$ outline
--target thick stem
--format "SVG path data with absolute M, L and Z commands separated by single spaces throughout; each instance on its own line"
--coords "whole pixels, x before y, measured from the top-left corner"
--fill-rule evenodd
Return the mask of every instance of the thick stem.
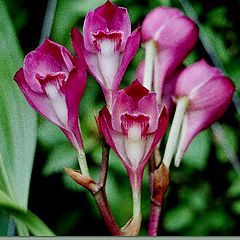
M 109 230 L 113 236 L 121 236 L 122 234 L 122 233 L 115 220 L 109 207 L 106 195 L 105 188 L 102 187 L 97 193 L 93 195 L 96 201 L 97 205 L 102 217 L 104 220 Z
M 189 101 L 187 97 L 183 97 L 179 99 L 178 99 L 175 113 L 170 131 L 164 154 L 163 158 L 163 162 L 167 168 L 169 168 L 172 158 L 176 148 L 177 142 L 179 138 L 180 131 L 185 112 L 187 108 L 188 104 Z
M 143 82 L 143 86 L 150 90 L 151 92 L 152 88 L 152 84 L 153 72 L 154 62 L 155 56 L 157 51 L 155 43 L 152 39 L 151 41 L 146 42 L 145 47 L 145 64 L 144 71 Z

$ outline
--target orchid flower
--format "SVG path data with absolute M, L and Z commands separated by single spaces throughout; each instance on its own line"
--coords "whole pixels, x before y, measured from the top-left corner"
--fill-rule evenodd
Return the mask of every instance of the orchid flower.
M 151 93 L 136 80 L 129 86 L 122 90 L 116 91 L 115 100 L 113 104 L 112 114 L 111 115 L 105 106 L 99 114 L 98 122 L 100 130 L 107 142 L 122 161 L 129 175 L 131 185 L 133 190 L 134 198 L 139 194 L 141 186 L 143 171 L 146 164 L 157 143 L 161 140 L 168 126 L 168 117 L 165 109 L 159 111 L 156 99 L 156 93 Z
M 75 148 L 77 152 L 83 154 L 83 146 L 81 133 L 80 133 L 78 117 L 79 104 L 85 89 L 86 83 L 86 70 L 83 58 L 74 58 L 66 48 L 48 39 L 47 39 L 36 49 L 25 56 L 23 67 L 19 69 L 14 78 L 29 104 L 38 112 L 55 124 L 61 129 Z
M 173 149 L 177 139 L 179 139 L 176 156 L 175 157 L 175 165 L 179 166 L 181 160 L 189 145 L 193 139 L 199 132 L 208 127 L 222 116 L 231 102 L 235 86 L 229 78 L 223 75 L 221 71 L 217 68 L 209 66 L 205 60 L 201 60 L 185 68 L 182 73 L 178 77 L 175 90 L 175 96 L 177 103 L 177 107 L 169 136 L 170 144 L 167 144 L 163 161 L 167 167 L 169 166 L 171 159 L 171 153 L 169 156 L 169 149 Z M 174 137 L 174 145 L 172 141 Z
M 126 69 L 129 63 L 137 52 L 140 42 L 140 28 L 137 28 L 131 35 L 131 25 L 127 9 L 115 5 L 108 0 L 106 3 L 96 9 L 89 12 L 86 17 L 83 28 L 83 37 L 77 29 L 73 27 L 72 34 L 72 39 L 73 47 L 78 56 L 83 51 L 86 63 L 90 72 L 99 83 L 103 91 L 110 112 L 113 100 L 112 97 L 115 91 L 117 91 Z

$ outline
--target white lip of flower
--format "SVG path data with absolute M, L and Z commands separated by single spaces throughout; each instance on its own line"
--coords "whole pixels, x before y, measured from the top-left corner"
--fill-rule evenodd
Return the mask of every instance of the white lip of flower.
M 105 81 L 105 83 L 108 89 L 112 89 L 113 81 L 118 71 L 120 63 L 120 54 L 116 49 L 116 41 L 117 40 L 104 38 L 105 39 L 100 40 L 99 43 L 100 52 L 97 55 L 100 69 Z
M 54 110 L 57 116 L 62 123 L 65 127 L 68 125 L 68 118 L 66 101 L 65 96 L 60 93 L 56 86 L 50 83 L 47 83 L 45 87 L 45 90 L 48 96 Z
M 128 135 L 129 136 L 125 137 L 125 151 L 128 158 L 133 168 L 133 169 L 137 169 L 143 157 L 145 150 L 145 144 L 146 142 L 144 138 L 142 138 L 142 132 L 141 125 L 139 124 L 133 124 L 128 130 Z
M 65 96 L 62 94 L 61 90 L 62 86 L 67 80 L 67 78 L 69 74 L 64 72 L 58 72 L 55 74 L 51 74 L 56 78 L 52 80 L 46 82 L 43 86 L 44 89 L 46 93 L 53 108 L 53 109 L 57 116 L 60 122 L 66 127 L 68 126 L 68 113 Z M 48 75 L 44 77 L 38 74 L 36 74 L 36 78 L 40 81 L 45 81 L 45 79 Z

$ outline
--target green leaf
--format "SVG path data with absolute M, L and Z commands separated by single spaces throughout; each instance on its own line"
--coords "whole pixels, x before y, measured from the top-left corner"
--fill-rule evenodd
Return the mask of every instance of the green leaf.
M 0 207 L 4 210 L 11 214 L 20 221 L 25 224 L 32 234 L 38 236 L 54 236 L 54 234 L 37 216 L 30 211 L 25 209 L 21 207 L 14 201 L 5 193 L 1 190 L 0 191 Z
M 34 156 L 36 141 L 36 119 L 35 115 L 28 105 L 22 94 L 18 88 L 16 83 L 12 80 L 13 76 L 17 70 L 22 64 L 22 53 L 4 2 L 0 0 L 0 20 L 1 24 L 0 33 L 0 104 L 0 152 L 2 156 L 0 175 L 0 188 L 6 192 L 10 196 L 22 207 L 27 208 L 28 196 L 30 180 Z

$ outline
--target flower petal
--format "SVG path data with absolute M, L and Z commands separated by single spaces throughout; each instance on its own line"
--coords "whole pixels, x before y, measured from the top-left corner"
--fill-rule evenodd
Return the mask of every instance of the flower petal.
M 126 40 L 131 33 L 131 25 L 128 13 L 126 8 L 120 7 L 108 1 L 106 3 L 94 10 L 90 11 L 87 15 L 85 19 L 83 28 L 84 42 L 85 47 L 88 51 L 92 53 L 96 53 L 96 49 L 93 43 L 94 40 L 93 33 L 96 33 L 101 30 L 106 32 L 117 31 L 122 31 L 122 41 L 121 52 L 125 47 Z
M 45 94 L 43 93 L 38 93 L 32 90 L 26 81 L 24 77 L 23 68 L 20 68 L 16 74 L 15 73 L 14 79 L 23 93 L 26 99 L 31 106 L 33 108 L 49 120 L 60 127 L 64 127 L 60 121 L 59 120 L 49 100 Z
M 124 91 L 128 96 L 132 98 L 137 108 L 139 100 L 145 96 L 147 96 L 149 94 L 149 90 L 142 86 L 138 80 L 135 80 L 131 85 L 127 86 L 124 90 Z
M 98 124 L 100 131 L 104 137 L 107 143 L 110 145 L 114 152 L 115 152 L 122 162 L 127 169 L 131 168 L 131 165 L 128 159 L 124 150 L 124 136 L 120 133 L 117 132 L 113 130 L 111 123 L 111 117 L 109 112 L 106 107 L 102 107 L 104 108 L 100 111 L 98 119 Z
M 141 32 L 141 28 L 139 27 L 128 37 L 125 48 L 123 52 L 122 58 L 120 64 L 119 69 L 115 77 L 114 81 L 113 90 L 116 91 L 119 87 L 120 83 L 127 68 L 131 60 L 132 60 L 136 53 L 138 49 L 140 44 Z
M 80 58 L 76 59 L 75 64 L 75 69 L 70 73 L 68 81 L 66 87 L 66 100 L 68 111 L 68 125 L 71 130 L 75 136 L 77 140 L 78 143 L 82 144 L 79 148 L 83 148 L 82 138 L 80 133 L 78 121 L 79 104 L 85 90 L 86 86 L 86 82 L 87 76 L 86 72 L 85 63 L 82 56 L 82 58 Z
M 222 75 L 221 71 L 217 68 L 208 65 L 206 61 L 202 59 L 202 60 L 199 61 L 185 68 L 179 76 L 177 80 L 176 88 L 175 93 L 177 97 L 188 96 L 190 96 L 192 92 L 196 90 L 200 85 L 204 84 L 204 82 L 207 82 L 213 77 L 223 76 Z
M 113 105 L 112 114 L 112 125 L 114 130 L 118 132 L 122 132 L 121 121 L 121 115 L 128 112 L 128 113 L 132 112 L 134 107 L 134 103 L 131 97 L 128 96 L 124 91 L 125 90 L 119 90 L 114 96 L 115 100 Z
M 148 133 L 152 133 L 156 131 L 158 126 L 159 110 L 156 99 L 156 94 L 154 93 L 150 93 L 146 96 L 145 96 L 139 100 L 138 107 L 138 111 L 143 114 L 149 117 L 149 126 Z
M 144 20 L 142 26 L 142 38 L 143 42 L 149 41 L 149 40 L 153 39 L 155 35 L 159 30 L 160 29 L 164 27 L 170 22 L 174 19 L 180 16 L 182 16 L 182 12 L 175 8 L 161 7 L 157 7 L 159 8 L 156 8 L 149 13 Z

